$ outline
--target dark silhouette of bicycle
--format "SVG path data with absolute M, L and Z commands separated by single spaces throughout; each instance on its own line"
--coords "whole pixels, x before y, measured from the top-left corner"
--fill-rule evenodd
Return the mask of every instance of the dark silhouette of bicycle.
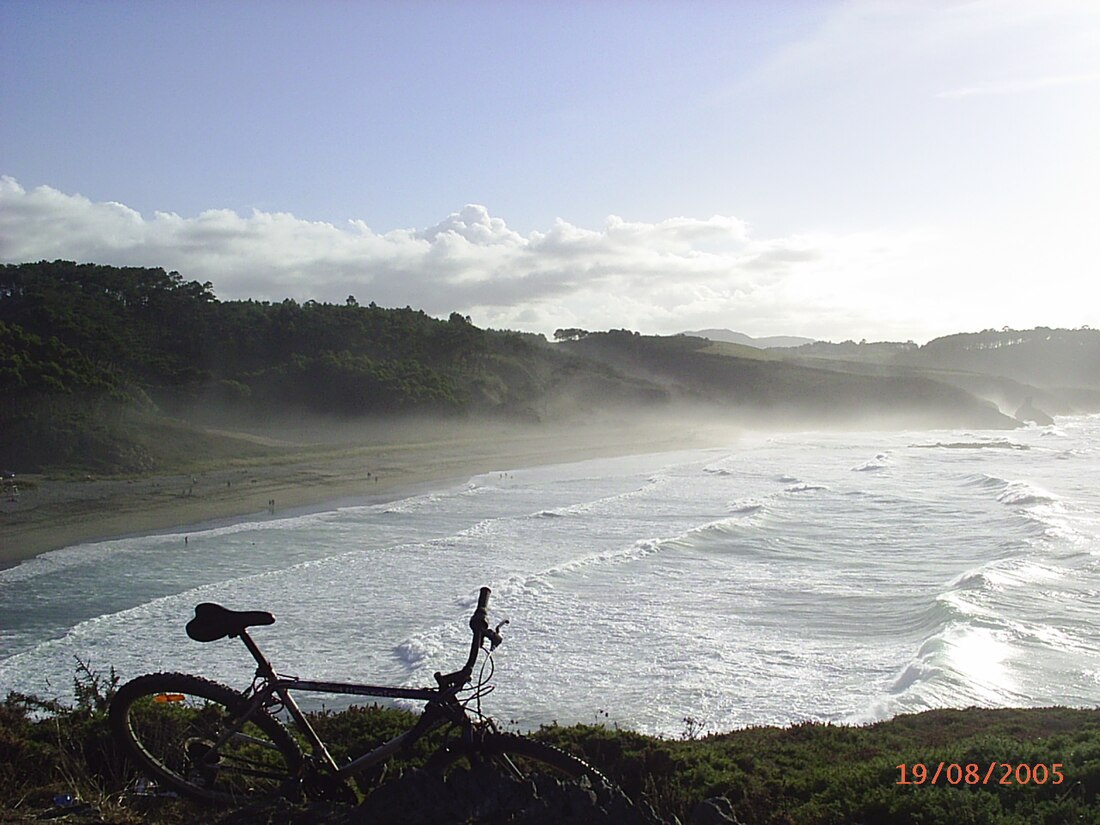
M 357 799 L 349 779 L 379 767 L 432 732 L 443 729 L 442 743 L 427 758 L 423 770 L 444 775 L 457 764 L 480 770 L 488 767 L 521 780 L 533 773 L 551 772 L 563 777 L 603 779 L 597 771 L 580 759 L 545 744 L 502 731 L 481 710 L 481 698 L 492 690 L 492 652 L 501 642 L 501 625 L 490 629 L 486 612 L 491 589 L 483 587 L 469 624 L 473 635 L 468 661 L 459 671 L 435 674 L 436 687 L 412 688 L 312 681 L 278 674 L 247 631 L 250 627 L 273 624 L 274 616 L 263 611 L 233 611 L 212 603 L 199 604 L 185 630 L 192 639 L 202 642 L 239 637 L 258 663 L 253 683 L 242 692 L 201 677 L 178 673 L 156 673 L 138 677 L 120 687 L 110 705 L 109 722 L 114 735 L 137 765 L 161 786 L 201 801 L 234 804 L 277 796 L 338 799 L 351 802 Z M 408 730 L 345 764 L 339 765 L 294 699 L 296 691 L 423 701 L 425 710 Z M 477 683 L 470 683 L 481 652 L 486 655 Z

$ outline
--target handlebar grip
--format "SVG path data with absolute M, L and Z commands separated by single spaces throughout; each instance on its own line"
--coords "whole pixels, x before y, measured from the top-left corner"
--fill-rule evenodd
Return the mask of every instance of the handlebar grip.
M 480 644 L 479 635 L 484 633 L 488 626 L 487 615 L 487 606 L 491 590 L 487 587 L 481 587 L 477 606 L 470 620 L 470 626 L 475 634 L 475 644 Z

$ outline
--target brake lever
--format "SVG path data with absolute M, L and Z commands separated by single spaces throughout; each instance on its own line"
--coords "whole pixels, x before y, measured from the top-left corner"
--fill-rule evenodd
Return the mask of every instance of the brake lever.
M 495 650 L 503 641 L 502 636 L 500 632 L 502 627 L 508 624 L 509 620 L 506 619 L 502 621 L 491 631 L 486 628 L 485 635 L 490 641 L 490 651 Z

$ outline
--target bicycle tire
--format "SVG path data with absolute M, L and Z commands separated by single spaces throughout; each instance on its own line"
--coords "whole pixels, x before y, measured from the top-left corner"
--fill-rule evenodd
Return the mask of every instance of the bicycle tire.
M 371 811 L 378 812 L 377 821 L 399 821 L 409 825 L 426 825 L 443 821 L 519 823 L 597 823 L 621 825 L 657 825 L 656 816 L 639 808 L 607 777 L 583 760 L 553 746 L 508 733 L 482 732 L 450 744 L 431 756 L 418 780 L 408 788 L 385 794 L 385 785 L 366 799 Z
M 136 764 L 159 783 L 190 798 L 208 803 L 237 804 L 287 795 L 297 783 L 303 760 L 301 750 L 284 726 L 262 708 L 254 713 L 239 731 L 214 752 L 213 744 L 246 711 L 248 704 L 238 691 L 204 678 L 178 673 L 157 673 L 139 677 L 121 686 L 110 703 L 109 726 L 113 735 Z
M 587 775 L 594 780 L 607 780 L 599 771 L 579 758 L 553 746 L 510 733 L 491 732 L 482 734 L 469 742 L 457 743 L 439 751 L 428 759 L 427 768 L 439 773 L 446 773 L 464 760 L 471 766 L 483 762 L 492 762 L 502 766 L 517 779 L 525 779 L 536 773 L 544 773 L 575 780 Z

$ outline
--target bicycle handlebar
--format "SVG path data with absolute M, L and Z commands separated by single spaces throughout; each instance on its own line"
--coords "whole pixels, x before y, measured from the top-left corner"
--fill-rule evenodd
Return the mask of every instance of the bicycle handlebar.
M 480 590 L 477 606 L 468 623 L 473 635 L 469 657 L 465 665 L 461 670 L 446 675 L 436 672 L 434 676 L 441 689 L 462 687 L 469 681 L 484 639 L 490 639 L 491 651 L 504 641 L 499 631 L 504 622 L 495 629 L 488 627 L 487 610 L 491 589 L 483 586 Z
M 475 637 L 479 636 L 490 639 L 492 648 L 497 646 L 503 641 L 498 631 L 488 627 L 487 608 L 491 590 L 487 587 L 481 587 L 477 608 L 471 618 L 469 623 Z M 475 639 L 477 648 L 480 648 L 480 639 Z M 472 667 L 476 654 L 468 664 Z

